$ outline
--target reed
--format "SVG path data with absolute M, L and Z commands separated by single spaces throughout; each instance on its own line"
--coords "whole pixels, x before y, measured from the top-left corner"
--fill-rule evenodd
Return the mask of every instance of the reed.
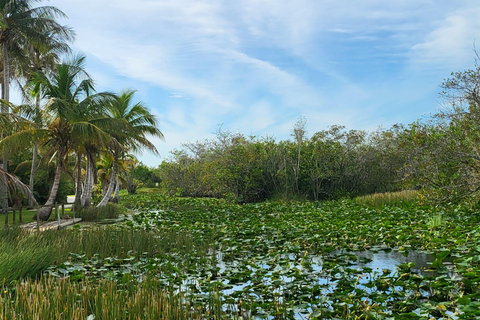
M 401 205 L 406 203 L 417 202 L 421 201 L 422 196 L 418 191 L 414 190 L 404 190 L 396 192 L 378 193 L 362 196 L 357 197 L 354 199 L 357 204 L 374 206 L 395 205 Z
M 177 232 L 165 229 L 155 233 L 142 229 L 131 229 L 106 226 L 82 230 L 64 230 L 37 232 L 28 232 L 18 228 L 0 229 L 0 272 L 0 281 L 10 282 L 31 277 L 36 278 L 48 267 L 65 262 L 71 253 L 76 253 L 90 258 L 96 254 L 99 258 L 115 257 L 119 258 L 136 257 L 147 255 L 160 255 L 175 252 L 179 254 L 189 254 L 194 252 L 197 254 L 206 255 L 212 247 L 208 241 L 201 241 L 184 232 Z
M 140 319 L 144 320 L 155 319 L 221 319 L 225 318 L 223 311 L 221 298 L 217 295 L 212 294 L 206 305 L 197 306 L 183 293 L 177 293 L 160 287 L 155 278 L 148 278 L 141 282 L 132 281 L 129 285 L 120 285 L 114 281 L 101 281 L 93 282 L 87 279 L 80 282 L 73 282 L 68 279 L 60 279 L 49 277 L 44 277 L 38 280 L 27 280 L 13 287 L 3 287 L 0 293 L 0 320 L 13 319 L 32 320 L 55 319 Z

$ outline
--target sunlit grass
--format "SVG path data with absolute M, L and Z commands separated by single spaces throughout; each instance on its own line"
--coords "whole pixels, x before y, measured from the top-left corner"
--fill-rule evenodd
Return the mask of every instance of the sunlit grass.
M 0 293 L 0 319 L 89 319 L 170 319 L 222 319 L 221 299 L 213 293 L 205 305 L 197 305 L 182 293 L 174 293 L 159 286 L 154 278 L 148 278 L 141 282 L 133 281 L 126 284 L 119 284 L 113 281 L 103 281 L 94 282 L 87 279 L 77 283 L 66 279 L 45 277 L 37 281 L 33 280 L 27 280 L 14 286 L 3 287 Z
M 369 195 L 357 197 L 354 199 L 357 204 L 376 206 L 391 205 L 396 205 L 408 202 L 421 202 L 422 196 L 418 191 L 414 190 L 402 190 L 404 191 L 381 193 L 377 193 Z

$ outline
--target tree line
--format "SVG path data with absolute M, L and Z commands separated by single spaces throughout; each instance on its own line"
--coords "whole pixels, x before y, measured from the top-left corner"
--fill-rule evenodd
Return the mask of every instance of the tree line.
M 349 130 L 337 124 L 308 136 L 305 118 L 300 118 L 292 129 L 291 140 L 278 140 L 272 137 L 246 136 L 237 132 L 218 130 L 215 139 L 187 143 L 177 150 L 173 150 L 171 159 L 163 162 L 152 176 L 150 168 L 138 170 L 138 176 L 133 175 L 137 162 L 130 152 L 146 149 L 157 152 L 149 137 L 154 136 L 163 138 L 157 120 L 143 103 L 134 101 L 134 90 L 124 90 L 118 93 L 96 91 L 93 80 L 85 70 L 85 57 L 71 52 L 69 45 L 74 38 L 74 30 L 58 23 L 56 19 L 66 17 L 62 11 L 50 6 L 33 6 L 40 1 L 28 0 L 0 0 L 1 87 L 2 91 L 0 122 L 0 211 L 20 200 L 19 194 L 26 191 L 33 192 L 41 202 L 50 205 L 67 193 L 75 192 L 75 207 L 88 207 L 94 202 L 93 195 L 97 194 L 96 205 L 103 206 L 109 201 L 118 201 L 119 189 L 126 184 L 132 193 L 140 183 L 138 177 L 149 175 L 148 180 L 158 182 L 167 192 L 183 196 L 225 197 L 237 202 L 252 202 L 278 198 L 322 200 L 407 189 L 420 190 L 429 200 L 437 202 L 468 202 L 476 205 L 480 192 L 480 70 L 478 54 L 473 68 L 452 73 L 441 85 L 445 108 L 433 116 L 407 125 L 399 124 L 372 132 L 361 130 Z M 22 91 L 24 101 L 20 106 L 10 103 L 10 86 L 13 82 Z M 47 208 L 38 211 L 39 219 L 48 219 L 51 210 Z M 12 172 L 22 178 L 27 187 Z
M 85 70 L 85 56 L 71 52 L 69 45 L 75 35 L 71 28 L 59 24 L 56 19 L 66 17 L 61 10 L 50 6 L 33 6 L 39 1 L 27 0 L 0 0 L 0 41 L 3 65 L 2 95 L 0 120 L 1 128 L 0 146 L 3 177 L 12 177 L 6 172 L 29 167 L 29 190 L 35 192 L 38 180 L 49 187 L 44 205 L 52 205 L 58 198 L 62 177 L 68 177 L 75 190 L 75 208 L 92 206 L 92 192 L 95 187 L 103 191 L 96 206 L 105 206 L 108 201 L 117 201 L 123 173 L 133 166 L 135 159 L 128 153 L 146 148 L 157 153 L 155 146 L 147 138 L 153 136 L 163 138 L 156 119 L 142 102 L 135 102 L 133 90 L 124 90 L 119 93 L 96 92 L 93 80 Z M 0 211 L 19 198 L 9 186 L 10 181 L 18 186 L 20 182 L 9 179 L 0 179 Z M 9 89 L 12 82 L 22 90 L 24 104 L 14 105 L 9 100 Z M 48 220 L 52 208 L 44 207 L 37 211 L 38 218 Z M 47 178 L 38 179 L 37 171 Z
M 306 137 L 306 119 L 302 118 L 294 125 L 290 140 L 277 140 L 271 137 L 246 136 L 240 133 L 219 130 L 213 139 L 184 144 L 181 148 L 172 152 L 172 157 L 160 165 L 159 172 L 163 187 L 171 193 L 184 196 L 226 197 L 238 202 L 251 202 L 277 198 L 322 200 L 409 189 L 419 190 L 427 201 L 455 203 L 459 202 L 478 203 L 480 194 L 480 70 L 478 54 L 473 69 L 455 72 L 441 84 L 441 96 L 444 103 L 442 109 L 432 116 L 424 118 L 408 125 L 396 124 L 390 128 L 369 132 L 361 130 L 349 130 L 337 124 Z

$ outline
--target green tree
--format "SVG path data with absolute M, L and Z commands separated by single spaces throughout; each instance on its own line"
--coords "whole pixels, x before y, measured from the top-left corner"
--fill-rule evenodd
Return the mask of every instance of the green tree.
M 46 111 L 51 115 L 51 119 L 46 128 L 38 128 L 34 130 L 34 136 L 43 142 L 49 149 L 51 154 L 55 154 L 57 163 L 54 181 L 45 205 L 52 205 L 55 200 L 62 172 L 65 168 L 65 162 L 70 150 L 79 151 L 79 145 L 84 145 L 88 143 L 92 145 L 105 145 L 111 141 L 111 136 L 104 130 L 105 126 L 114 125 L 104 114 L 104 105 L 111 95 L 104 93 L 94 93 L 93 81 L 84 70 L 85 56 L 76 56 L 70 61 L 56 65 L 53 72 L 47 72 L 41 71 L 34 74 L 31 81 L 38 86 L 43 98 L 48 98 L 49 102 L 46 106 Z M 47 220 L 52 210 L 42 208 L 37 213 L 42 220 Z M 91 162 L 92 155 L 87 152 Z M 111 126 L 110 130 L 115 130 Z
M 0 44 L 2 48 L 3 68 L 2 99 L 8 103 L 10 96 L 9 92 L 11 75 L 10 72 L 12 58 L 24 55 L 25 50 L 34 47 L 38 47 L 42 44 L 47 43 L 64 43 L 65 40 L 70 40 L 73 36 L 73 32 L 68 28 L 59 24 L 55 19 L 61 17 L 65 17 L 64 13 L 55 7 L 48 6 L 34 7 L 33 4 L 38 1 L 30 0 L 2 0 L 0 3 Z M 5 187 L 0 181 L 0 207 L 6 207 Z M 7 168 L 7 156 L 6 152 L 2 157 L 2 167 L 6 172 Z M 3 103 L 1 107 L 1 113 L 9 113 L 8 104 Z
M 105 105 L 110 117 L 124 124 L 124 130 L 109 130 L 110 135 L 120 144 L 111 144 L 110 149 L 113 155 L 113 165 L 111 177 L 108 188 L 104 197 L 97 206 L 101 207 L 106 205 L 110 199 L 117 180 L 118 164 L 122 151 L 133 151 L 138 152 L 143 149 L 147 149 L 157 154 L 159 153 L 153 143 L 148 139 L 148 135 L 164 139 L 163 134 L 158 128 L 158 122 L 156 118 L 142 102 L 134 102 L 133 99 L 135 92 L 134 90 L 127 90 L 122 92 L 112 100 Z

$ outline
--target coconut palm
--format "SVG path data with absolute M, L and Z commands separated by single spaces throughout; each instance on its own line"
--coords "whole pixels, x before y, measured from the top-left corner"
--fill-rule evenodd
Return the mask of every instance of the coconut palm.
M 69 28 L 61 25 L 54 19 L 66 17 L 64 13 L 55 7 L 49 6 L 34 7 L 33 4 L 39 0 L 0 0 L 0 36 L 1 54 L 3 62 L 2 99 L 8 102 L 10 98 L 9 89 L 11 76 L 12 58 L 25 56 L 24 52 L 29 48 L 38 47 L 45 43 L 51 43 L 59 47 L 66 41 L 73 39 L 73 31 Z M 6 206 L 6 187 L 0 180 L 0 207 Z M 5 153 L 2 158 L 2 167 L 6 172 L 7 168 L 7 156 Z M 2 104 L 0 110 L 3 113 L 8 113 L 9 109 L 8 104 Z
M 109 200 L 116 184 L 118 169 L 118 165 L 119 159 L 124 150 L 140 152 L 143 149 L 147 149 L 157 154 L 159 154 L 154 144 L 148 140 L 148 135 L 164 139 L 162 132 L 158 128 L 158 122 L 156 118 L 142 102 L 133 103 L 134 90 L 127 90 L 122 92 L 114 99 L 106 105 L 108 112 L 112 118 L 122 121 L 126 126 L 126 130 L 122 131 L 108 131 L 123 148 L 123 150 L 117 147 L 110 147 L 114 159 L 111 176 L 107 192 L 101 201 L 97 206 L 100 207 L 105 206 Z
M 65 43 L 59 43 L 52 41 L 37 47 L 31 47 L 28 51 L 28 63 L 24 64 L 20 64 L 19 70 L 23 76 L 27 80 L 25 84 L 19 86 L 22 90 L 23 98 L 26 103 L 22 107 L 21 111 L 27 118 L 33 122 L 36 127 L 40 128 L 45 126 L 45 115 L 41 106 L 41 97 L 39 87 L 30 81 L 31 75 L 36 72 L 52 70 L 54 69 L 55 64 L 59 62 L 59 54 L 71 52 L 69 46 Z M 31 160 L 29 184 L 30 190 L 34 191 L 35 174 L 38 166 L 38 153 L 39 141 L 33 140 L 32 156 Z
M 34 7 L 33 4 L 39 1 L 33 0 L 0 0 L 0 44 L 2 48 L 3 66 L 4 76 L 2 90 L 2 98 L 9 102 L 10 63 L 9 57 L 12 55 L 23 55 L 25 49 L 33 47 L 38 47 L 46 43 L 52 44 L 56 47 L 62 47 L 65 42 L 73 39 L 73 33 L 70 28 L 60 25 L 54 18 L 64 18 L 67 16 L 60 10 L 51 6 Z M 2 105 L 2 112 L 8 112 L 8 106 Z
M 5 171 L 1 169 L 0 170 L 0 181 L 6 185 L 9 194 L 22 194 L 28 198 L 30 203 L 31 201 L 35 206 L 37 203 L 31 191 L 28 186 L 23 183 L 18 177 Z
M 43 98 L 47 98 L 46 111 L 53 116 L 53 121 L 48 124 L 47 128 L 41 128 L 35 129 L 35 135 L 39 140 L 44 141 L 44 145 L 50 150 L 50 154 L 54 154 L 57 161 L 54 181 L 45 205 L 52 205 L 56 197 L 62 172 L 65 168 L 65 163 L 70 151 L 82 152 L 79 146 L 89 144 L 101 146 L 111 142 L 111 137 L 102 127 L 110 124 L 110 130 L 118 130 L 103 113 L 103 106 L 112 95 L 105 93 L 94 93 L 93 81 L 84 70 L 85 56 L 76 56 L 70 61 L 56 65 L 54 72 L 36 72 L 30 80 L 38 86 Z M 40 219 L 45 220 L 49 217 L 51 210 L 47 207 L 37 211 Z

